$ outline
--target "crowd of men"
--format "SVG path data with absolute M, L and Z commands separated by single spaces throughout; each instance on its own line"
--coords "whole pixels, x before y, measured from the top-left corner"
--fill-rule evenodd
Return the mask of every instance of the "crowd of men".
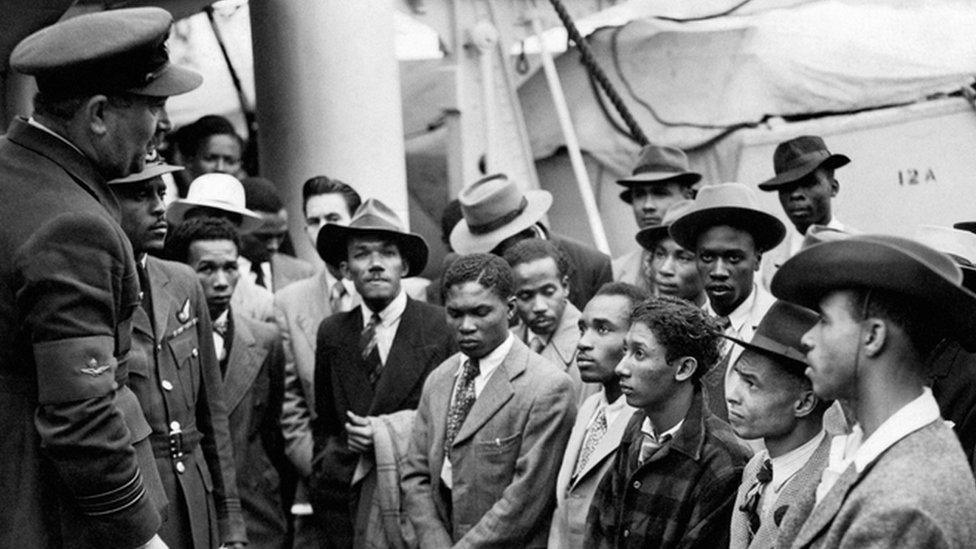
M 543 220 L 554 199 L 548 191 L 527 191 L 501 173 L 468 184 L 445 214 L 444 238 L 453 251 L 430 293 L 415 281 L 427 268 L 429 248 L 387 205 L 334 178 L 311 174 L 301 189 L 307 235 L 323 261 L 319 269 L 288 254 L 286 211 L 273 183 L 243 170 L 244 143 L 227 121 L 212 115 L 176 131 L 168 165 L 155 153 L 166 134 L 165 99 L 200 86 L 201 75 L 169 63 L 165 45 L 172 19 L 163 9 L 133 8 L 80 16 L 36 32 L 15 48 L 10 65 L 39 84 L 31 117 L 16 119 L 0 142 L 0 245 L 8 258 L 0 271 L 0 532 L 0 547 L 302 548 L 577 547 L 748 548 L 976 547 L 976 244 L 975 223 L 920 228 L 915 239 L 859 233 L 836 220 L 831 205 L 840 188 L 834 172 L 851 161 L 812 135 L 786 140 L 773 153 L 773 177 L 757 188 L 777 194 L 790 227 L 766 210 L 748 184 L 703 182 L 679 149 L 650 145 L 641 154 L 619 197 L 632 208 L 638 225 L 633 251 L 616 260 L 551 231 Z

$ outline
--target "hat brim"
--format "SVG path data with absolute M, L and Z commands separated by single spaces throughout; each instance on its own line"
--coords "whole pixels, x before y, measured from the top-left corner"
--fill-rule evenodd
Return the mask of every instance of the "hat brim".
M 702 179 L 702 175 L 696 172 L 685 172 L 681 173 L 667 172 L 648 172 L 617 180 L 617 185 L 628 187 L 619 194 L 620 199 L 629 204 L 632 203 L 632 186 L 652 183 L 664 183 L 673 182 L 688 186 L 696 184 Z
M 160 176 L 166 174 L 184 170 L 184 167 L 167 164 L 155 164 L 145 168 L 142 172 L 133 173 L 125 177 L 109 181 L 108 185 L 120 185 L 132 183 L 143 182 Z
M 517 217 L 496 230 L 479 234 L 472 233 L 465 219 L 460 220 L 452 231 L 450 237 L 451 247 L 460 254 L 483 253 L 488 253 L 506 239 L 521 232 L 538 222 L 549 210 L 553 201 L 553 197 L 549 192 L 541 190 L 532 190 L 524 192 L 526 207 Z
M 803 374 L 808 364 L 806 357 L 797 350 L 776 341 L 761 334 L 755 334 L 750 342 L 734 337 L 723 334 L 719 335 L 741 346 L 746 349 L 765 355 L 771 356 L 777 360 L 777 364 L 789 369 L 795 373 Z
M 859 238 L 820 243 L 802 251 L 784 263 L 775 274 L 770 285 L 772 293 L 778 298 L 818 311 L 821 299 L 831 291 L 843 289 L 878 289 L 905 296 L 918 304 L 924 304 L 930 314 L 942 316 L 954 337 L 969 351 L 976 351 L 976 294 L 939 274 L 909 252 L 875 241 Z
M 669 229 L 670 225 L 656 225 L 639 230 L 635 237 L 638 244 L 644 249 L 650 251 L 663 239 L 669 237 Z
M 954 229 L 961 230 L 976 234 L 976 221 L 966 221 L 964 222 L 958 222 L 952 225 Z
M 385 229 L 352 227 L 330 223 L 321 228 L 316 240 L 316 248 L 321 258 L 329 265 L 337 267 L 343 262 L 347 261 L 348 253 L 348 241 L 352 236 L 379 235 L 392 241 L 396 244 L 402 258 L 407 262 L 408 268 L 407 277 L 419 275 L 425 268 L 428 260 L 429 250 L 425 240 L 419 235 L 412 233 L 403 233 Z
M 772 249 L 782 242 L 786 234 L 786 227 L 776 216 L 759 210 L 739 207 L 717 207 L 693 211 L 675 220 L 669 229 L 669 233 L 680 246 L 689 250 L 696 250 L 699 235 L 710 227 L 726 225 L 742 229 L 750 233 L 753 237 L 757 251 L 761 253 Z
M 146 86 L 137 88 L 131 88 L 124 91 L 137 95 L 156 97 L 167 97 L 187 93 L 199 87 L 203 81 L 202 75 L 192 70 L 169 63 L 155 79 Z
M 248 209 L 229 209 L 225 203 L 212 203 L 204 201 L 198 202 L 191 202 L 184 199 L 177 199 L 168 206 L 166 213 L 167 220 L 175 226 L 181 224 L 184 220 L 186 212 L 197 207 L 204 207 L 218 209 L 223 211 L 241 216 L 241 224 L 238 230 L 242 233 L 248 233 L 252 232 L 261 226 L 263 222 L 262 218 L 256 213 Z
M 779 174 L 770 179 L 758 184 L 759 189 L 765 191 L 774 191 L 783 186 L 788 185 L 804 177 L 818 168 L 823 167 L 831 169 L 836 169 L 848 164 L 850 160 L 847 156 L 840 154 L 832 154 L 821 160 L 816 160 L 808 162 L 797 167 Z

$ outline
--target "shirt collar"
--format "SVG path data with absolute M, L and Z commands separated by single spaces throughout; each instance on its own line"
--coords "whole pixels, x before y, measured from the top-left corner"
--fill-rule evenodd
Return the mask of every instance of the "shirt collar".
M 396 321 L 401 317 L 405 309 L 407 302 L 407 297 L 402 287 L 397 295 L 382 311 L 378 312 L 380 319 L 380 324 L 387 326 Z M 363 303 L 363 326 L 365 327 L 369 322 L 373 312 Z
M 227 322 L 229 314 L 229 308 L 223 311 L 213 322 L 216 323 L 222 322 L 225 323 Z
M 853 462 L 859 474 L 884 452 L 903 438 L 940 418 L 940 411 L 937 403 L 928 387 L 924 387 L 921 395 L 901 408 L 881 424 L 874 433 L 860 444 L 855 450 L 853 456 Z M 856 424 L 855 429 L 862 434 L 860 426 Z
M 780 487 L 793 477 L 809 460 L 819 446 L 825 435 L 825 433 L 822 429 L 819 434 L 815 436 L 805 443 L 781 456 L 770 458 L 772 464 L 773 476 L 771 483 L 771 487 L 774 491 L 778 491 Z
M 84 154 L 77 146 L 61 135 L 39 122 L 32 116 L 27 119 L 28 124 L 55 137 L 65 143 L 78 152 L 83 155 Z
M 608 401 L 605 388 L 601 388 L 599 395 L 600 395 L 600 402 L 599 406 L 607 406 L 607 413 L 617 412 L 627 407 L 626 396 L 622 394 L 614 401 L 612 403 Z
M 728 315 L 730 326 L 735 332 L 739 333 L 742 327 L 751 317 L 752 310 L 756 303 L 759 290 L 757 285 L 754 281 L 749 295 L 742 303 Z M 713 316 L 722 316 L 715 312 L 708 300 L 706 298 L 705 311 Z
M 327 266 L 323 266 L 322 270 L 326 285 L 327 292 L 331 295 L 332 289 L 336 283 L 340 283 L 345 287 L 347 295 L 352 296 L 355 290 L 355 288 L 352 282 L 345 278 L 338 279 L 334 277 Z
M 802 248 L 803 243 L 805 239 L 805 234 L 795 230 L 795 227 L 791 227 L 789 234 L 789 246 L 790 257 L 797 254 Z M 845 225 L 837 219 L 837 217 L 832 215 L 830 221 L 825 226 L 828 228 L 843 232 L 847 232 L 847 229 Z
M 479 377 L 486 378 L 502 363 L 509 353 L 514 343 L 514 336 L 509 332 L 505 340 L 487 355 L 478 360 L 479 370 Z M 462 353 L 460 357 L 460 366 L 457 371 L 456 375 L 460 374 L 465 361 L 470 358 Z
M 648 417 L 645 418 L 642 424 L 642 433 L 651 437 L 660 442 L 669 438 L 673 438 L 683 425 L 685 420 L 684 418 L 677 423 L 673 427 L 662 433 L 656 434 L 655 430 Z

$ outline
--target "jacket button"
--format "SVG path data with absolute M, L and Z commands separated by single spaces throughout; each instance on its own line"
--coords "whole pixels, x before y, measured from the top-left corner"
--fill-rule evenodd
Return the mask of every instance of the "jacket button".
M 174 421 L 170 423 L 170 427 L 171 431 L 179 431 L 181 430 L 181 426 L 180 422 L 176 421 Z
M 185 471 L 185 466 L 183 462 L 177 462 L 176 466 L 175 467 L 177 471 L 179 474 L 183 474 Z
M 640 489 L 641 485 L 641 482 L 639 481 L 634 481 L 632 486 L 633 486 L 634 489 Z
M 622 535 L 624 538 L 628 538 L 630 533 L 630 530 L 628 529 L 624 529 L 622 533 Z
M 161 344 L 157 344 L 155 347 L 155 349 L 156 353 L 160 353 L 162 350 L 162 346 Z
M 171 391 L 173 389 L 173 385 L 170 381 L 166 380 L 162 380 L 161 385 L 163 389 L 167 391 Z
M 193 348 L 191 351 L 191 355 L 193 358 L 197 358 L 199 354 L 198 350 L 197 348 Z

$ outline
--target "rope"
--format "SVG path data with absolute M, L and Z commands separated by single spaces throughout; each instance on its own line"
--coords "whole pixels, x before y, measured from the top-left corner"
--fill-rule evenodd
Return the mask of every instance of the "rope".
M 582 62 L 600 85 L 628 128 L 632 139 L 641 146 L 651 143 L 637 122 L 592 53 L 585 39 L 576 27 L 570 15 L 560 0 L 549 0 L 567 31 L 568 36 L 576 45 L 580 53 Z

